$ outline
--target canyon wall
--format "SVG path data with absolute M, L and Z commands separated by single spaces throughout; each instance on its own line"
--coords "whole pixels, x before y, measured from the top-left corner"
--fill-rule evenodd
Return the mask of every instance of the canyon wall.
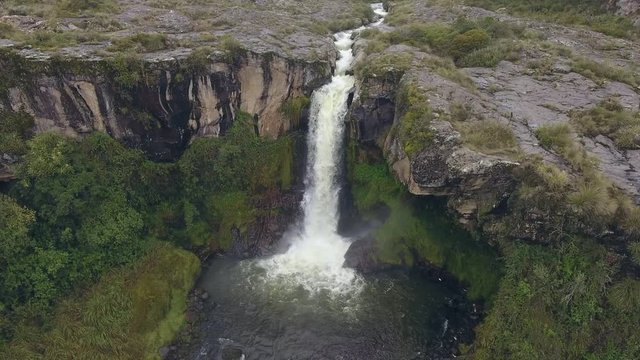
M 270 53 L 262 54 L 247 52 L 234 58 L 209 56 L 203 64 L 201 60 L 196 66 L 190 58 L 169 58 L 163 61 L 83 60 L 48 58 L 44 59 L 26 59 L 14 53 L 4 53 L 0 58 L 6 80 L 0 96 L 0 111 L 25 111 L 35 118 L 35 133 L 53 131 L 76 137 L 95 131 L 104 131 L 129 146 L 142 149 L 154 160 L 170 160 L 176 158 L 194 137 L 220 136 L 230 127 L 236 110 L 253 114 L 255 131 L 261 136 L 276 138 L 295 127 L 290 117 L 283 116 L 280 109 L 283 104 L 298 97 L 309 96 L 313 90 L 329 78 L 332 70 L 328 62 L 311 63 L 300 60 L 289 60 Z

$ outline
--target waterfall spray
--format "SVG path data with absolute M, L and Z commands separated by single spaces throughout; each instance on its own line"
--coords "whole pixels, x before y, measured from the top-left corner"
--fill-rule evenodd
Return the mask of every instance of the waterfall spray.
M 306 188 L 302 205 L 304 214 L 302 227 L 287 252 L 261 261 L 261 266 L 267 270 L 267 278 L 284 280 L 303 287 L 311 293 L 327 290 L 334 294 L 357 293 L 363 284 L 360 277 L 354 270 L 342 267 L 344 256 L 349 246 L 349 241 L 338 234 L 339 172 L 339 165 L 344 135 L 344 122 L 348 109 L 347 104 L 349 92 L 355 84 L 355 78 L 347 73 L 353 65 L 352 34 L 364 28 L 341 32 L 334 35 L 334 43 L 339 54 L 334 75 L 330 83 L 315 91 L 312 96 L 308 140 L 309 150 L 307 172 L 305 182 Z M 380 25 L 386 13 L 381 4 L 373 4 L 372 8 L 381 19 L 373 25 Z

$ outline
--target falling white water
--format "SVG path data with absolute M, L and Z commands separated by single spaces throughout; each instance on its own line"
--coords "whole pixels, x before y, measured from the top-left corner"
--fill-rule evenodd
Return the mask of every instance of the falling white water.
M 305 193 L 303 202 L 304 218 L 303 225 L 287 252 L 261 261 L 260 266 L 266 269 L 266 278 L 283 280 L 303 287 L 312 294 L 326 289 L 333 294 L 353 294 L 359 291 L 363 283 L 357 273 L 351 269 L 343 268 L 344 256 L 349 246 L 349 241 L 338 234 L 339 168 L 344 130 L 344 119 L 348 109 L 347 104 L 349 92 L 353 87 L 355 82 L 353 76 L 347 74 L 353 64 L 352 33 L 362 29 L 357 29 L 334 34 L 334 43 L 339 53 L 334 75 L 330 83 L 315 91 L 312 96 L 308 140 L 309 151 Z M 372 9 L 381 18 L 374 26 L 381 24 L 386 13 L 381 4 L 373 4 Z

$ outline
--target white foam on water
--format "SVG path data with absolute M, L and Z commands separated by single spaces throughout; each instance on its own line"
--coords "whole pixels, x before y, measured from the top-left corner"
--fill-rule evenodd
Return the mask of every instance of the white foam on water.
M 309 148 L 307 173 L 305 181 L 306 188 L 303 203 L 304 220 L 300 229 L 287 252 L 259 261 L 258 265 L 266 270 L 266 281 L 282 281 L 294 287 L 301 286 L 310 293 L 328 291 L 332 294 L 357 294 L 362 288 L 364 283 L 362 279 L 354 270 L 343 267 L 344 257 L 350 242 L 338 234 L 337 230 L 339 217 L 338 213 L 340 172 L 339 166 L 344 135 L 344 120 L 348 110 L 348 96 L 355 83 L 354 77 L 346 74 L 353 66 L 352 38 L 353 32 L 361 29 L 340 32 L 334 35 L 334 44 L 339 53 L 334 75 L 330 83 L 313 92 L 311 104 L 309 131 L 307 140 Z M 383 22 L 385 14 L 382 4 L 373 4 L 372 9 L 381 19 L 373 25 Z

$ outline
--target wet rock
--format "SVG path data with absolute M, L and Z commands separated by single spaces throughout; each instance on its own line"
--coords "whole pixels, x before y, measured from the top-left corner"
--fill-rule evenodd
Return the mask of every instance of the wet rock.
M 162 359 L 166 359 L 171 351 L 168 346 L 167 348 L 166 346 L 161 348 L 160 347 L 159 352 L 160 356 Z
M 375 240 L 371 238 L 363 238 L 355 241 L 350 245 L 345 255 L 345 260 L 343 264 L 343 267 L 351 268 L 363 273 L 369 273 L 389 268 L 389 265 L 383 263 L 377 260 L 375 249 Z
M 245 356 L 243 352 L 242 349 L 235 347 L 225 347 L 222 351 L 221 356 L 221 360 L 242 360 L 246 357 Z

